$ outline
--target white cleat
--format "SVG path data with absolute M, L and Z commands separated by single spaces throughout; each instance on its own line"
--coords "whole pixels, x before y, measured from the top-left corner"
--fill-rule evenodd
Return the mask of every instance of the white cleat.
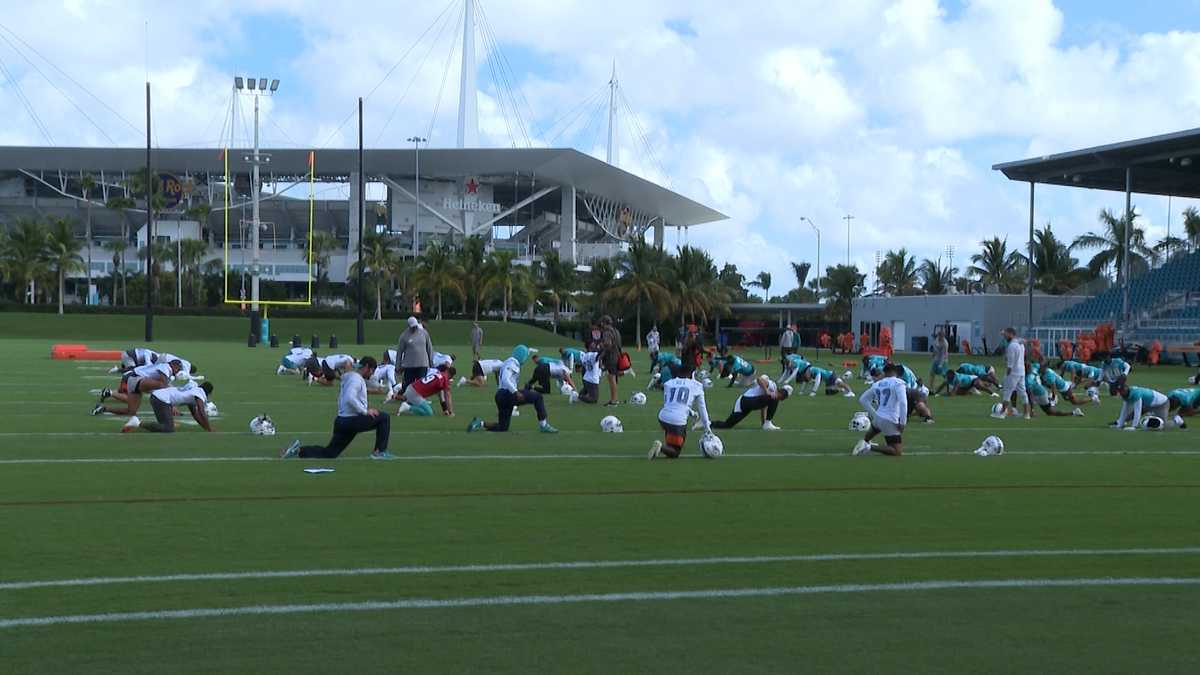
M 516 406 L 514 406 L 512 410 L 512 417 L 516 417 L 520 416 L 520 412 Z
M 653 460 L 659 457 L 661 453 L 662 442 L 657 440 L 652 444 L 648 453 L 648 459 Z
M 697 421 L 692 425 L 691 430 L 695 431 L 699 431 L 703 429 L 704 427 L 703 423 L 701 421 Z
M 410 404 L 406 401 L 400 403 L 399 407 L 396 414 L 401 415 L 406 414 L 411 408 Z
M 460 387 L 465 385 L 468 379 L 464 376 L 460 376 L 456 386 Z
M 1072 410 L 1072 416 L 1079 417 L 1084 417 L 1084 412 L 1079 408 L 1077 407 Z
M 774 422 L 770 420 L 766 420 L 762 426 L 762 430 L 767 431 L 778 431 L 782 429 L 773 423 Z
M 277 368 L 276 374 L 279 375 L 283 375 L 286 371 L 286 370 L 282 364 L 280 364 Z
M 140 419 L 135 415 L 129 418 L 123 426 L 121 430 L 124 433 L 130 432 L 135 430 L 140 427 Z
M 574 404 L 578 402 L 579 398 L 578 393 L 573 391 L 570 395 L 568 399 L 569 404 Z
M 861 456 L 870 454 L 872 445 L 861 439 L 854 447 L 851 452 L 851 456 Z
M 843 397 L 848 398 L 854 398 L 855 394 L 851 391 L 849 391 L 844 394 L 843 393 Z

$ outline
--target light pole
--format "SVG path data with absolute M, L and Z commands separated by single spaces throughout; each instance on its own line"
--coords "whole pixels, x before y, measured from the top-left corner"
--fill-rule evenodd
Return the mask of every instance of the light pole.
M 820 284 L 821 268 L 820 263 L 821 241 L 821 236 L 819 228 L 807 217 L 802 216 L 801 219 L 809 224 L 816 234 L 817 240 L 817 245 L 816 264 L 817 268 L 816 285 L 818 300 L 819 302 L 820 294 Z
M 850 250 L 851 246 L 850 223 L 855 217 L 847 213 L 843 218 L 846 222 L 846 234 L 847 238 L 846 251 L 846 266 L 850 267 Z
M 272 95 L 277 91 L 280 81 L 272 78 L 268 87 L 268 78 L 243 78 L 239 76 L 234 78 L 235 89 L 239 92 L 252 96 L 254 103 L 254 120 L 253 153 L 242 158 L 252 165 L 251 193 L 252 201 L 251 225 L 252 229 L 251 243 L 252 249 L 251 280 L 251 332 L 260 342 L 262 337 L 259 316 L 260 278 L 260 252 L 259 248 L 260 228 L 260 165 L 270 162 L 270 155 L 260 152 L 259 143 L 259 100 L 261 95 Z
M 419 255 L 419 219 L 421 207 L 420 200 L 419 147 L 420 143 L 427 142 L 427 139 L 419 136 L 414 136 L 407 139 L 410 142 L 414 143 L 415 157 L 415 185 L 414 220 L 412 232 L 412 249 L 414 262 Z

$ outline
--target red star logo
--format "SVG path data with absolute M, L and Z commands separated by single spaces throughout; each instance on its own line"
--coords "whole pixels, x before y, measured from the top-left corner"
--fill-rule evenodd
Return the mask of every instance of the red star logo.
M 480 184 L 471 177 L 465 185 L 467 195 L 468 194 L 477 194 L 477 190 Z

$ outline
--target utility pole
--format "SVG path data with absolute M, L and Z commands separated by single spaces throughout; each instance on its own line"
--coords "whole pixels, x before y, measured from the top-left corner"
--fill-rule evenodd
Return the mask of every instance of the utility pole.
M 365 215 L 365 182 L 363 172 L 363 99 L 359 96 L 358 103 L 358 191 L 359 203 L 354 207 L 358 209 L 359 216 L 358 221 L 358 245 L 357 260 L 358 266 L 357 283 L 358 287 L 357 300 L 357 345 L 365 344 L 365 334 L 363 313 L 364 295 L 364 287 L 363 238 Z
M 610 165 L 615 166 L 619 160 L 619 154 L 616 119 L 616 102 L 615 98 L 617 91 L 618 83 L 615 68 L 615 59 L 612 68 L 612 75 L 609 83 L 610 95 L 608 120 L 607 155 L 606 160 Z
M 268 78 L 247 78 L 235 77 L 235 88 L 241 92 L 244 88 L 254 99 L 254 116 L 253 149 L 252 154 L 243 158 L 252 165 L 251 192 L 251 241 L 252 251 L 251 274 L 251 332 L 255 337 L 255 342 L 261 342 L 262 338 L 259 301 L 260 293 L 260 164 L 271 162 L 269 154 L 260 152 L 259 107 L 260 96 L 273 94 L 279 87 L 279 79 L 271 79 L 268 91 Z
M 414 221 L 412 237 L 412 250 L 414 262 L 419 255 L 420 240 L 419 239 L 419 220 L 421 208 L 420 199 L 420 178 L 419 149 L 420 143 L 428 141 L 426 139 L 418 136 L 408 137 L 407 141 L 414 143 L 415 157 L 415 200 Z
M 802 216 L 801 220 L 806 221 L 814 231 L 816 233 L 817 241 L 816 264 L 816 290 L 819 303 L 821 288 L 820 289 L 821 268 L 820 263 L 821 241 L 821 234 L 819 228 L 807 217 Z
M 850 221 L 856 218 L 852 215 L 848 214 L 843 217 L 846 222 L 846 266 L 850 267 L 850 262 L 851 236 L 850 231 Z
M 147 221 L 147 231 L 146 235 L 147 255 L 145 302 L 145 340 L 148 344 L 153 341 L 153 259 L 154 223 L 152 197 L 151 137 L 151 90 L 149 80 L 146 84 L 146 161 L 145 190 Z

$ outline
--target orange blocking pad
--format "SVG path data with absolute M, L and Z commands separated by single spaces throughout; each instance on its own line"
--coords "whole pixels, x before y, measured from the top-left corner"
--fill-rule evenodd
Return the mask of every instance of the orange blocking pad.
M 52 346 L 50 358 L 60 360 L 85 360 L 108 361 L 120 361 L 122 354 L 120 350 L 89 350 L 87 346 L 82 344 L 57 344 Z

